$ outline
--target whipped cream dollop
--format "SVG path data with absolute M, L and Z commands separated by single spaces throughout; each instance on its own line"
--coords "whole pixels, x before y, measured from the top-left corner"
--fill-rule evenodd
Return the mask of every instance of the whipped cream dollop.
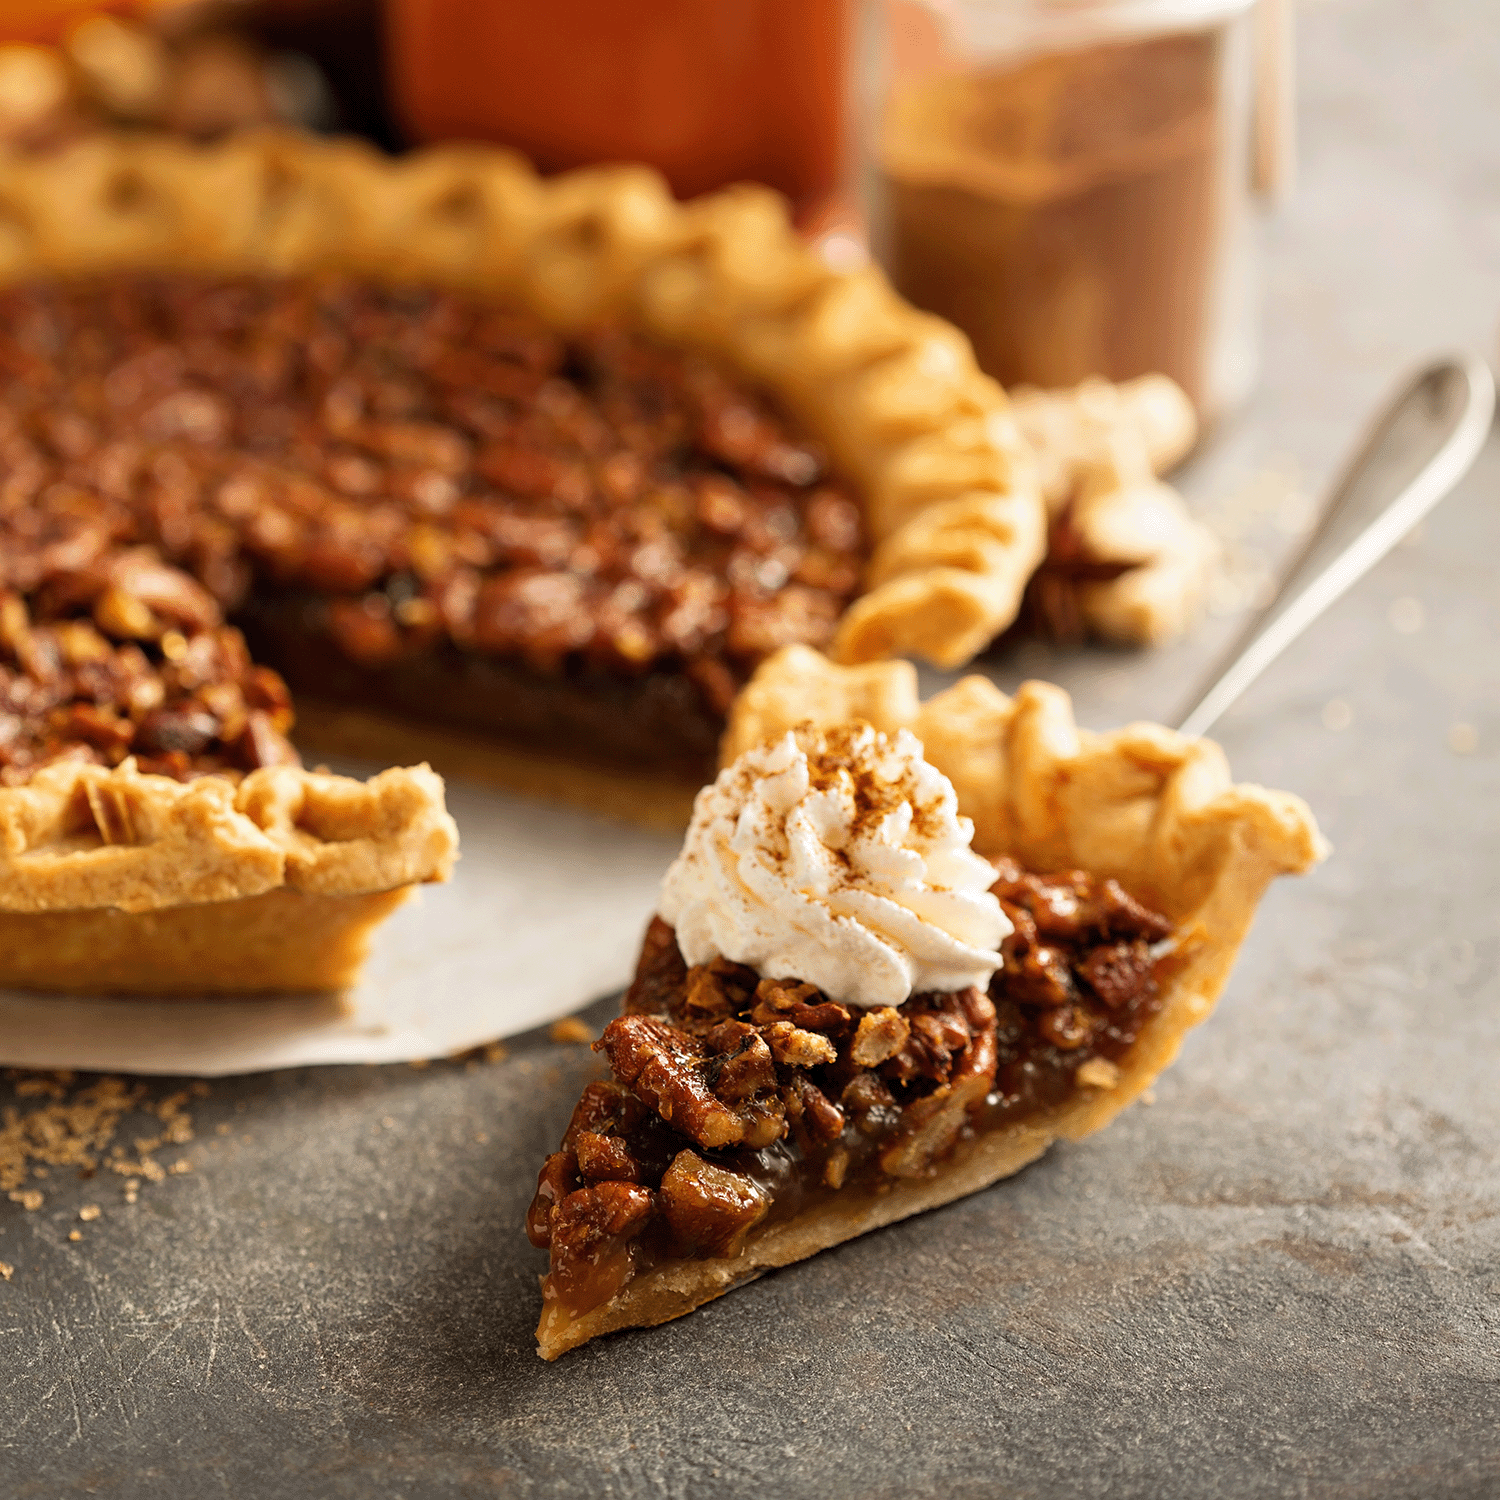
M 821 732 L 805 727 L 743 754 L 698 795 L 684 847 L 664 878 L 659 906 L 689 966 L 721 957 L 754 967 L 764 978 L 795 978 L 815 985 L 834 1000 L 861 1007 L 898 1006 L 915 993 L 985 986 L 1002 961 L 997 947 L 1012 928 L 990 888 L 995 869 L 971 849 L 973 822 L 958 814 L 954 787 L 924 759 L 920 742 L 904 729 L 889 739 L 863 723 Z

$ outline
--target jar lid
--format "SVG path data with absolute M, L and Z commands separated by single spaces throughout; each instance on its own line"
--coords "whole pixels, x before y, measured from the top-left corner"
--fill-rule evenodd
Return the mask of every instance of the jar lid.
M 943 14 L 960 40 L 973 52 L 999 53 L 1070 48 L 1182 30 L 1202 30 L 1247 12 L 1255 0 L 928 0 L 935 10 Z

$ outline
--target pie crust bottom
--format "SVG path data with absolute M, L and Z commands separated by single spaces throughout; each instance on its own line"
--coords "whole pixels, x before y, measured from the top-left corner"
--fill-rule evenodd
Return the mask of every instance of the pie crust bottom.
M 374 928 L 409 896 L 410 886 L 385 891 L 331 895 L 279 888 L 232 900 L 133 912 L 109 908 L 32 913 L 0 912 L 0 987 L 55 992 L 126 996 L 196 997 L 339 990 L 353 983 L 366 957 Z

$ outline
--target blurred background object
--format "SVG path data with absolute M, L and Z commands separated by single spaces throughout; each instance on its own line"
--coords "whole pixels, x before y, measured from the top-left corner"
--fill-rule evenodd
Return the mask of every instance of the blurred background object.
M 354 130 L 391 145 L 384 104 L 376 0 L 7 0 L 0 7 L 0 149 L 47 150 L 102 128 L 152 128 L 207 140 L 241 128 L 270 125 Z
M 841 183 L 844 168 L 847 0 L 549 0 L 547 4 L 475 4 L 473 0 L 388 0 L 389 71 L 396 116 L 414 141 L 459 138 L 493 141 L 520 149 L 545 172 L 597 162 L 642 161 L 661 169 L 677 195 L 688 196 L 736 181 L 761 181 L 786 193 L 803 223 L 816 216 Z
M 1202 417 L 1212 420 L 1249 394 L 1256 368 L 1256 303 L 1252 265 L 1252 180 L 1271 186 L 1286 164 L 1285 117 L 1261 111 L 1271 124 L 1256 135 L 1256 97 L 1285 97 L 1284 5 L 1267 0 L 1253 17 L 1250 0 L 888 0 L 873 90 L 866 192 L 875 251 L 908 299 L 957 323 L 972 339 L 982 366 L 1003 382 L 1065 387 L 1097 374 L 1116 381 L 1164 371 L 1186 389 Z M 1255 56 L 1269 60 L 1257 86 Z
M 549 0 L 547 6 L 439 0 L 0 0 L 0 149 L 47 150 L 99 128 L 160 128 L 201 140 L 269 124 L 355 132 L 388 149 L 435 140 L 486 140 L 521 150 L 545 173 L 599 162 L 642 161 L 660 169 L 681 197 L 750 179 L 786 193 L 798 222 L 841 265 L 873 251 L 907 299 L 952 321 L 970 337 L 982 366 L 1004 384 L 1067 389 L 1095 375 L 1117 382 L 1163 372 L 1184 388 L 1204 424 L 1235 408 L 1255 382 L 1258 313 L 1253 262 L 1255 201 L 1283 189 L 1292 172 L 1290 0 L 632 0 Z

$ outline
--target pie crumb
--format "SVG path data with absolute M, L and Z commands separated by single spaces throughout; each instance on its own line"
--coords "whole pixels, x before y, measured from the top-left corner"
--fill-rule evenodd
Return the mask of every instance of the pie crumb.
M 1462 722 L 1456 722 L 1450 726 L 1447 737 L 1448 748 L 1455 754 L 1464 755 L 1473 754 L 1478 747 L 1479 739 L 1477 730 L 1473 725 Z
M 1341 732 L 1348 729 L 1353 722 L 1353 709 L 1347 701 L 1341 698 L 1332 698 L 1324 705 L 1321 716 L 1324 727 L 1332 732 Z
M 9 1282 L 14 1274 L 14 1267 L 8 1263 L 0 1261 L 0 1279 Z
M 1120 1070 L 1116 1064 L 1102 1057 L 1094 1057 L 1085 1062 L 1076 1070 L 1075 1079 L 1080 1086 L 1105 1090 L 1113 1089 L 1119 1084 L 1121 1076 Z
M 152 1155 L 161 1148 L 184 1144 L 194 1138 L 193 1119 L 186 1107 L 192 1099 L 206 1097 L 209 1087 L 200 1081 L 156 1098 L 146 1085 L 108 1076 L 80 1078 L 69 1069 L 37 1073 L 9 1070 L 3 1075 L 18 1100 L 37 1101 L 29 1110 L 8 1106 L 0 1117 L 0 1192 L 29 1212 L 42 1208 L 46 1196 L 34 1183 L 67 1168 L 86 1180 L 105 1168 L 125 1178 L 124 1203 L 135 1204 L 143 1181 L 155 1184 L 192 1169 L 186 1159 L 166 1166 Z M 136 1153 L 134 1158 L 116 1137 L 143 1115 L 160 1127 L 149 1134 L 129 1135 Z M 87 1224 L 103 1217 L 104 1209 L 92 1202 L 78 1208 L 78 1219 Z
M 549 1032 L 551 1041 L 560 1045 L 592 1045 L 596 1038 L 591 1028 L 578 1017 L 565 1017 L 553 1023 Z
M 82 1234 L 79 1230 L 75 1229 L 69 1232 L 67 1237 L 70 1242 L 80 1242 L 83 1238 Z

